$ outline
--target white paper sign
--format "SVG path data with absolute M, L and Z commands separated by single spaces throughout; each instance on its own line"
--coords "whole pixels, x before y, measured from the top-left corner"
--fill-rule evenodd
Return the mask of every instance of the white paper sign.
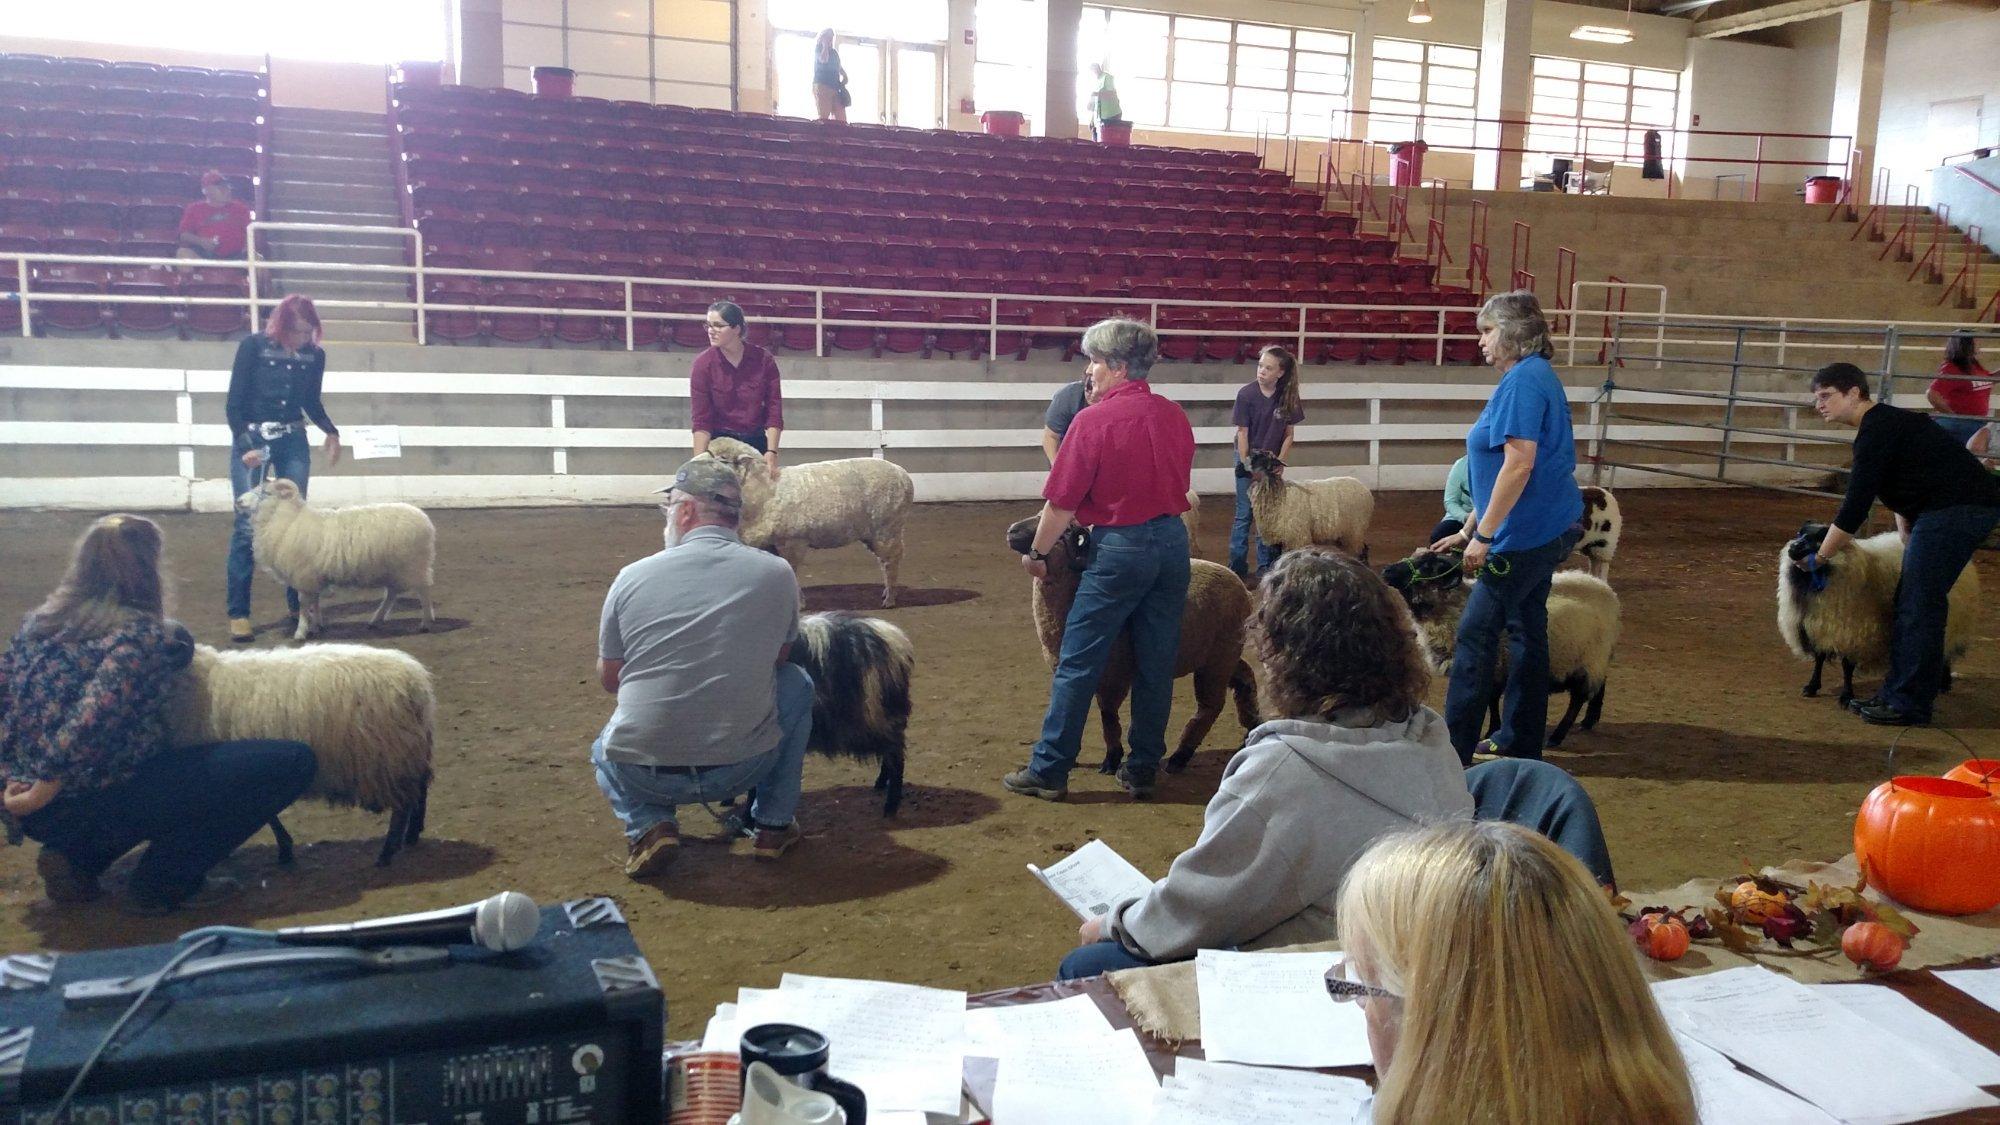
M 357 460 L 401 457 L 400 427 L 396 425 L 360 425 L 349 427 L 341 431 L 342 444 L 349 456 Z
M 966 1054 L 1006 1060 L 1023 1053 L 1060 1052 L 1070 1043 L 1096 1040 L 1114 1030 L 1094 1001 L 1087 996 L 1077 995 L 1050 1002 L 990 1008 L 969 1009 L 966 1014 Z
M 1203 1049 L 1209 1061 L 1317 1068 L 1371 1064 L 1364 1012 L 1359 1004 L 1335 1002 L 1325 989 L 1324 974 L 1344 955 L 1333 952 L 1273 953 L 1239 952 L 1203 949 L 1197 954 L 1196 969 Z
M 1152 888 L 1152 882 L 1127 860 L 1101 840 L 1092 840 L 1059 862 L 1044 869 L 1029 863 L 1028 869 L 1080 917 L 1087 920 L 1105 914 L 1118 903 L 1144 895 Z

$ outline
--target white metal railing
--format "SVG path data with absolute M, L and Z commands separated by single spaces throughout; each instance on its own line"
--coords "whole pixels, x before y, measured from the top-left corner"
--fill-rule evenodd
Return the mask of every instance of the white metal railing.
M 248 303 L 251 325 L 257 324 L 259 303 L 258 236 L 265 232 L 333 232 L 387 235 L 411 239 L 411 266 L 407 267 L 413 278 L 416 343 L 426 344 L 424 308 L 424 244 L 421 231 L 413 226 L 358 226 L 337 224 L 261 221 L 251 221 L 246 230 L 246 262 Z M 266 269 L 292 269 L 293 263 L 266 258 Z

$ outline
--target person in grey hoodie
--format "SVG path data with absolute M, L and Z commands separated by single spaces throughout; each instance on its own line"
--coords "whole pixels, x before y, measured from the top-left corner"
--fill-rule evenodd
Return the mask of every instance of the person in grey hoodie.
M 1149 892 L 1083 924 L 1082 946 L 1063 961 L 1062 979 L 1190 957 L 1200 948 L 1255 948 L 1332 939 L 1336 894 L 1349 867 L 1378 835 L 1474 814 L 1474 802 L 1442 717 L 1422 703 L 1429 678 L 1402 600 L 1368 567 L 1331 549 L 1308 548 L 1286 553 L 1267 577 L 1251 637 L 1265 670 L 1261 686 L 1265 713 L 1290 716 L 1258 725 L 1229 765 L 1204 815 L 1202 834 Z

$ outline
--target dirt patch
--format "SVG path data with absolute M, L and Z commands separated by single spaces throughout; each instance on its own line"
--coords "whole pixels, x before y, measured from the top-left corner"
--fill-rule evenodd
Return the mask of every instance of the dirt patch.
M 411 602 L 377 635 L 364 627 L 372 600 L 341 594 L 328 639 L 366 639 L 408 650 L 435 671 L 440 693 L 438 770 L 427 838 L 384 871 L 371 866 L 383 819 L 308 805 L 286 818 L 301 845 L 296 869 L 278 870 L 266 835 L 228 861 L 252 888 L 217 917 L 134 920 L 107 909 L 43 903 L 30 849 L 0 849 L 0 949 L 71 949 L 162 940 L 202 922 L 272 925 L 388 914 L 471 900 L 511 887 L 545 902 L 602 892 L 618 897 L 668 991 L 673 1032 L 688 1035 L 739 985 L 772 986 L 783 971 L 879 977 L 975 990 L 1048 978 L 1074 939 L 1074 919 L 1023 870 L 1100 835 L 1155 875 L 1196 836 L 1202 808 L 1243 731 L 1226 711 L 1187 773 L 1163 778 L 1158 801 L 1134 805 L 1089 767 L 1074 774 L 1071 803 L 1056 806 L 1004 794 L 996 779 L 1025 760 L 1045 704 L 1048 679 L 1029 620 L 1027 582 L 1001 536 L 1032 504 L 920 505 L 912 521 L 899 608 L 882 612 L 910 632 L 919 654 L 905 805 L 897 819 L 883 820 L 870 766 L 812 760 L 801 819 L 809 838 L 783 861 L 766 867 L 722 843 L 696 842 L 657 885 L 631 884 L 619 871 L 623 840 L 586 764 L 588 745 L 611 709 L 592 672 L 600 599 L 618 568 L 658 547 L 658 514 L 647 508 L 439 511 L 438 632 L 415 633 Z M 1852 810 L 1883 773 L 1888 735 L 1798 692 L 1808 672 L 1783 649 L 1772 622 L 1776 553 L 1804 517 L 1828 517 L 1831 504 L 1744 492 L 1623 492 L 1627 529 L 1612 575 L 1626 612 L 1602 725 L 1550 756 L 1581 777 L 1598 802 L 1623 884 L 1641 889 L 1796 856 L 1831 858 L 1850 849 Z M 46 593 L 86 515 L 2 513 L 0 616 L 13 621 Z M 204 641 L 222 643 L 223 515 L 164 516 L 181 616 Z M 1976 747 L 1993 748 L 2000 721 L 2000 670 L 1990 620 L 1939 715 Z M 874 559 L 858 547 L 811 555 L 803 576 L 808 607 L 874 610 L 881 590 Z M 1378 565 L 1420 542 L 1438 514 L 1430 494 L 1383 494 L 1371 540 Z M 1897 768 L 1940 772 L 1962 755 L 1942 733 L 1908 736 Z M 261 644 L 280 644 L 281 593 L 261 575 L 256 595 Z M 1220 558 L 1228 526 L 1226 499 L 1210 498 L 1202 531 L 1206 557 Z M 713 830 L 707 813 L 686 809 L 682 826 L 695 837 Z M 1082 760 L 1094 767 L 1102 751 L 1093 721 Z M 1193 707 L 1182 680 L 1173 729 Z M 1988 582 L 2000 582 L 2000 564 L 1981 559 Z

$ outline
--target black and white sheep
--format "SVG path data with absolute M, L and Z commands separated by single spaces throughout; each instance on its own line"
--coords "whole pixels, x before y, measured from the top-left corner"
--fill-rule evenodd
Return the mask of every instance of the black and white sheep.
M 1620 606 L 1616 593 L 1604 581 L 1577 570 L 1556 573 L 1547 599 L 1550 688 L 1569 693 L 1568 709 L 1547 739 L 1548 747 L 1560 746 L 1582 712 L 1581 729 L 1593 729 L 1601 716 L 1610 664 L 1621 631 Z M 1419 641 L 1435 675 L 1448 674 L 1455 651 L 1456 631 L 1470 592 L 1464 581 L 1461 554 L 1424 550 L 1383 569 L 1384 580 L 1400 592 L 1411 609 Z M 1489 721 L 1498 727 L 1499 690 L 1505 682 L 1504 646 L 1489 704 Z
M 875 458 L 851 458 L 801 464 L 785 468 L 774 482 L 762 456 L 744 442 L 719 437 L 711 442 L 705 455 L 729 465 L 741 482 L 743 507 L 738 533 L 743 543 L 781 555 L 798 572 L 808 549 L 831 549 L 859 542 L 877 557 L 884 579 L 883 607 L 895 606 L 897 575 L 904 548 L 903 532 L 915 494 L 909 473 L 889 461 Z
M 1174 677 L 1193 675 L 1196 710 L 1185 727 L 1177 747 L 1161 766 L 1169 774 L 1184 770 L 1221 713 L 1227 696 L 1233 695 L 1239 721 L 1247 733 L 1259 723 L 1255 674 L 1243 654 L 1247 621 L 1255 605 L 1240 579 L 1222 565 L 1197 558 L 1190 560 L 1190 583 L 1183 614 Z M 1058 659 L 1067 618 L 1087 564 L 1088 533 L 1072 525 L 1049 553 L 1047 579 L 1032 581 L 1031 609 L 1045 659 L 1052 667 Z M 1119 710 L 1131 688 L 1132 641 L 1128 630 L 1121 632 L 1106 663 L 1096 695 L 1106 748 L 1101 773 L 1115 774 L 1124 757 Z M 1009 527 L 1006 538 L 1009 550 L 1024 555 L 1032 545 L 1039 516 L 1020 520 Z
M 1253 450 L 1248 465 L 1252 477 L 1248 492 L 1259 540 L 1280 551 L 1312 545 L 1331 546 L 1357 558 L 1366 559 L 1366 538 L 1375 505 L 1373 494 L 1355 477 L 1335 477 L 1303 483 L 1287 480 L 1278 474 L 1286 465 L 1271 451 Z
M 294 481 L 274 478 L 238 498 L 238 506 L 251 512 L 254 557 L 258 563 L 299 594 L 300 606 L 294 640 L 304 640 L 321 628 L 321 596 L 326 587 L 384 587 L 384 597 L 369 625 L 381 626 L 400 594 L 414 594 L 421 600 L 422 628 L 427 631 L 435 621 L 432 593 L 436 530 L 428 516 L 413 504 L 389 503 L 322 509 L 309 506 Z
M 372 813 L 390 812 L 391 819 L 377 862 L 386 866 L 405 843 L 416 843 L 424 826 L 432 767 L 436 703 L 430 674 L 418 660 L 398 650 L 346 644 L 327 644 L 280 650 L 222 651 L 198 644 L 191 666 L 180 675 L 169 704 L 171 737 L 177 747 L 237 739 L 283 739 L 306 743 L 314 752 L 318 769 L 308 794 L 336 806 L 358 806 Z M 293 841 L 276 818 L 270 824 L 278 843 L 279 863 L 291 863 Z
M 1858 540 L 1823 564 L 1824 590 L 1813 591 L 1813 576 L 1795 564 L 1819 550 L 1828 529 L 1826 524 L 1808 522 L 1780 553 L 1777 592 L 1777 624 L 1783 641 L 1799 658 L 1813 660 L 1813 671 L 1801 694 L 1815 697 L 1821 689 L 1824 664 L 1831 656 L 1841 659 L 1842 685 L 1838 700 L 1843 706 L 1854 697 L 1853 677 L 1856 669 L 1877 670 L 1887 667 L 1904 546 L 1899 534 L 1892 531 Z M 1975 640 L 1981 584 L 1975 567 L 1967 566 L 1950 591 L 1944 651 L 1945 666 L 1941 690 L 1950 690 L 1952 663 L 1964 655 Z
M 1574 548 L 1574 554 L 1583 558 L 1588 571 L 1592 576 L 1608 582 L 1611 563 L 1617 551 L 1622 532 L 1622 513 L 1616 497 L 1609 489 L 1593 486 L 1580 488 L 1584 506 L 1582 522 L 1583 534 Z
M 884 816 L 894 816 L 902 800 L 907 728 L 912 706 L 911 679 L 915 664 L 914 650 L 906 634 L 889 621 L 840 613 L 814 613 L 801 618 L 798 637 L 787 658 L 807 672 L 814 684 L 814 701 L 809 749 L 824 755 L 880 762 L 875 788 L 884 791 Z

